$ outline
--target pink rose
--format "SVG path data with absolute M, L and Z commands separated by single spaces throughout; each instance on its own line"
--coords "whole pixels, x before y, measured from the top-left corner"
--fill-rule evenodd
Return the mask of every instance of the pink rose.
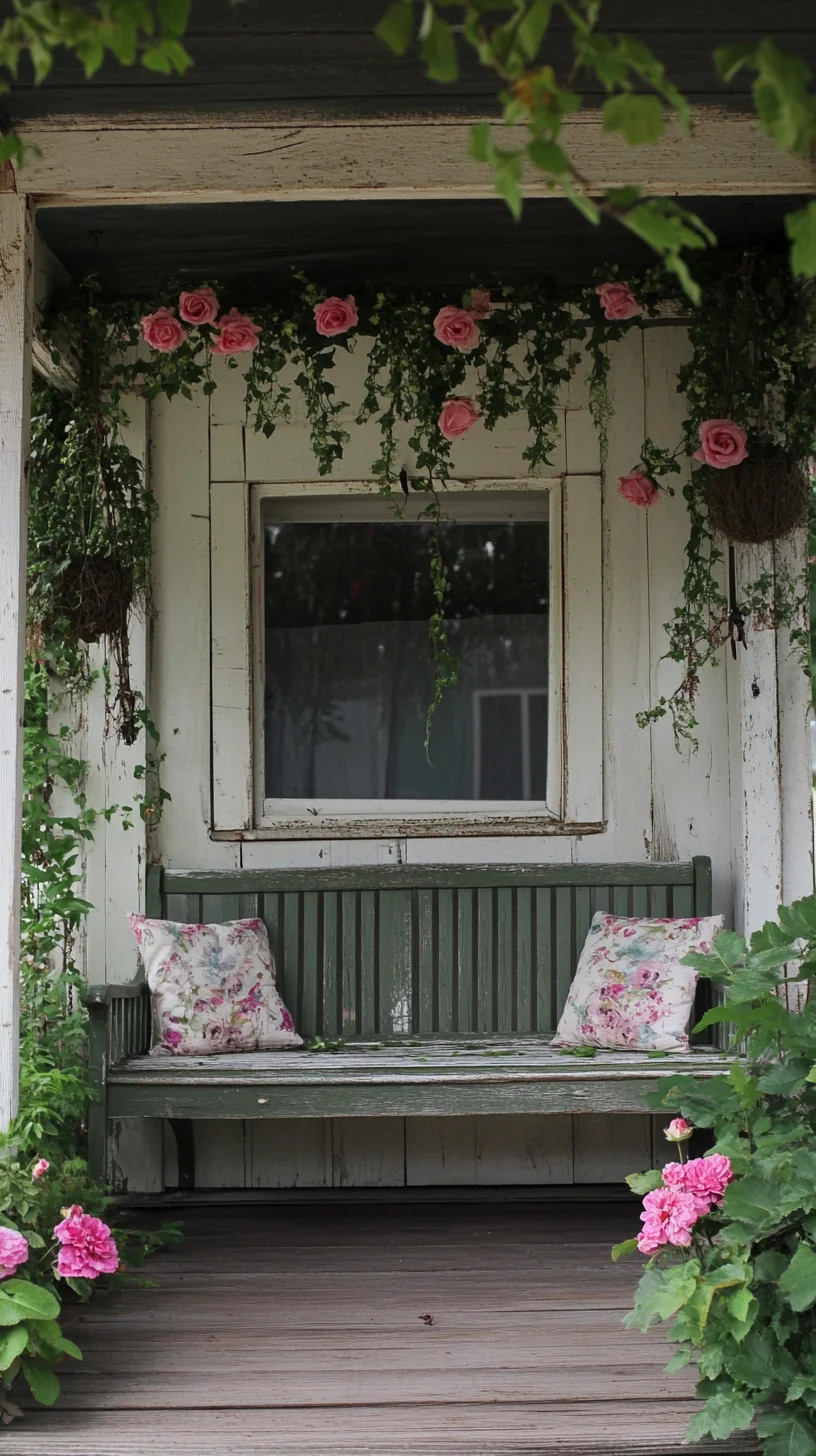
M 491 295 L 489 290 L 483 290 L 475 289 L 470 294 L 469 311 L 473 319 L 478 320 L 488 317 L 491 311 Z
M 43 1158 L 39 1158 L 35 1163 L 32 1169 L 31 1177 L 34 1181 L 38 1181 L 46 1174 L 49 1169 L 50 1165 L 49 1161 Z
M 450 305 L 442 308 L 434 318 L 434 333 L 436 338 L 444 344 L 461 351 L 468 352 L 477 348 L 480 341 L 480 330 L 472 313 L 460 307 Z
M 181 319 L 191 324 L 200 326 L 213 323 L 217 316 L 219 308 L 219 301 L 213 289 L 207 285 L 191 291 L 183 291 L 179 298 L 179 312 Z
M 472 398 L 457 397 L 446 402 L 439 416 L 438 423 L 440 431 L 447 440 L 455 440 L 464 434 L 479 420 L 480 416 L 476 410 Z
M 161 352 L 173 352 L 183 344 L 187 336 L 181 322 L 176 318 L 173 310 L 166 307 L 160 307 L 156 311 L 141 318 L 140 324 L 143 337 L 150 347 Z
M 717 469 L 725 469 L 740 463 L 748 456 L 746 431 L 732 420 L 726 419 L 710 419 L 701 423 L 699 430 L 701 446 L 692 458 Z
M 609 282 L 596 286 L 595 291 L 599 298 L 602 310 L 606 318 L 611 321 L 627 320 L 642 313 L 642 305 L 638 302 L 627 283 L 623 282 Z
M 218 355 L 232 355 L 243 352 L 253 351 L 257 346 L 261 328 L 254 323 L 248 315 L 242 314 L 234 308 L 217 321 L 218 336 L 211 346 L 212 353 Z
M 649 508 L 659 500 L 659 490 L 651 479 L 640 470 L 636 469 L 619 479 L 617 493 L 630 503 L 645 508 Z
M 18 1267 L 27 1261 L 29 1254 L 29 1244 L 23 1235 L 13 1230 L 0 1226 L 0 1280 L 14 1275 Z
M 332 296 L 314 306 L 315 328 L 320 335 L 330 337 L 345 333 L 358 324 L 358 313 L 355 298 L 350 295 L 343 299 L 337 296 Z
M 692 1159 L 685 1163 L 669 1163 L 663 1170 L 663 1179 L 666 1186 L 686 1193 L 694 1199 L 698 1217 L 707 1214 L 713 1205 L 721 1203 L 727 1186 L 733 1176 L 729 1158 L 720 1154 L 712 1154 L 707 1157 Z
M 57 1261 L 57 1272 L 64 1277 L 96 1279 L 101 1273 L 115 1273 L 119 1265 L 118 1251 L 109 1227 L 99 1219 L 84 1213 L 81 1206 L 75 1205 L 64 1211 L 65 1217 L 54 1229 L 54 1235 L 61 1245 Z
M 643 310 L 626 283 L 609 282 L 596 287 L 595 291 L 599 297 L 602 310 L 607 319 L 613 321 L 626 320 L 640 314 Z
M 637 1240 L 639 1252 L 651 1254 L 664 1244 L 686 1248 L 691 1242 L 691 1231 L 697 1218 L 695 1201 L 691 1194 L 672 1187 L 656 1189 L 644 1197 L 641 1218 L 643 1228 Z
M 693 1126 L 685 1119 L 681 1117 L 673 1118 L 664 1131 L 665 1138 L 671 1142 L 678 1143 L 687 1141 L 693 1134 Z
M 173 1048 L 180 1046 L 183 1039 L 181 1031 L 171 1028 L 165 1028 L 162 1035 L 162 1041 L 164 1045 Z

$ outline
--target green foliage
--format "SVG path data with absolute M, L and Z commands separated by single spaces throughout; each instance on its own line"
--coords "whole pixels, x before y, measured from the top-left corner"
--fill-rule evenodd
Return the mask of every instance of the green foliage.
M 9 89 L 8 81 L 18 79 L 21 59 L 26 56 L 36 82 L 42 82 L 50 73 L 56 53 L 62 49 L 76 56 L 88 79 L 99 70 L 108 53 L 124 67 L 138 62 L 152 72 L 183 74 L 192 62 L 181 41 L 189 18 L 190 0 L 94 0 L 85 6 L 68 0 L 15 0 L 14 13 L 0 24 L 0 78 L 4 72 L 8 80 L 0 79 L 0 95 Z M 0 162 L 13 158 L 22 161 L 25 147 L 13 131 L 0 138 Z
M 699 424 L 708 419 L 732 419 L 747 429 L 749 456 L 760 456 L 769 448 L 779 448 L 804 468 L 816 445 L 816 375 L 812 366 L 816 341 L 816 319 L 802 289 L 780 260 L 758 254 L 745 254 L 736 268 L 705 268 L 705 296 L 700 306 L 690 310 L 691 359 L 679 370 L 677 387 L 689 406 L 683 440 L 676 451 L 692 457 L 699 447 Z M 744 621 L 757 626 L 787 627 L 805 666 L 809 667 L 808 582 L 780 569 L 775 576 L 737 583 L 738 598 L 730 602 L 726 587 L 724 543 L 710 523 L 707 500 L 720 472 L 694 461 L 691 477 L 683 488 L 690 524 L 681 601 L 665 626 L 668 642 L 665 656 L 683 667 L 679 687 L 637 718 L 642 727 L 670 714 L 678 747 L 685 741 L 695 745 L 696 701 L 702 669 L 717 665 L 728 642 L 729 610 L 736 608 Z M 647 474 L 661 469 L 653 443 L 647 440 L 642 457 Z
M 816 1081 L 809 1080 L 816 1063 L 816 1007 L 808 995 L 816 968 L 816 896 L 784 908 L 747 942 L 734 932 L 721 932 L 709 953 L 689 956 L 687 961 L 721 988 L 726 1000 L 699 1024 L 727 1023 L 733 1034 L 732 1052 L 743 1056 L 720 1078 L 669 1077 L 660 1084 L 652 1105 L 712 1131 L 714 1152 L 729 1157 L 734 1175 L 722 1202 L 694 1224 L 691 1250 L 665 1246 L 647 1263 L 627 1325 L 647 1331 L 655 1321 L 671 1321 L 670 1335 L 679 1348 L 669 1369 L 695 1362 L 699 1378 L 697 1392 L 705 1404 L 691 1424 L 687 1439 L 724 1438 L 756 1421 L 765 1456 L 795 1453 L 811 1456 L 816 1448 L 816 1163 Z M 627 1180 L 640 1193 L 662 1183 L 656 1170 Z
M 406 53 L 416 30 L 428 77 L 448 84 L 458 77 L 457 37 L 474 52 L 479 62 L 497 74 L 505 126 L 526 126 L 527 142 L 506 147 L 496 143 L 488 123 L 478 123 L 471 136 L 471 155 L 492 168 L 495 188 L 517 219 L 522 212 L 524 163 L 543 173 L 548 188 L 560 190 L 593 226 L 604 216 L 614 218 L 648 245 L 664 263 L 692 303 L 700 304 L 700 285 L 690 270 L 686 255 L 708 248 L 717 241 L 701 219 L 669 198 L 644 198 L 640 187 L 609 188 L 599 199 L 566 148 L 563 123 L 583 105 L 577 86 L 583 77 L 592 77 L 605 94 L 602 128 L 634 147 L 656 143 L 665 135 L 667 114 L 673 114 L 686 131 L 691 131 L 691 108 L 651 50 L 635 37 L 601 31 L 602 4 L 595 0 L 500 0 L 488 6 L 483 0 L 395 0 L 376 29 L 380 39 L 400 56 Z M 805 156 L 816 138 L 816 102 L 810 70 L 800 59 L 781 50 L 773 40 L 724 45 L 713 53 L 721 78 L 728 83 L 744 68 L 754 73 L 753 98 L 760 125 L 782 149 Z M 808 208 L 787 217 L 794 274 L 816 277 L 816 246 Z M 570 33 L 571 57 L 561 77 L 547 60 L 551 24 L 557 11 Z

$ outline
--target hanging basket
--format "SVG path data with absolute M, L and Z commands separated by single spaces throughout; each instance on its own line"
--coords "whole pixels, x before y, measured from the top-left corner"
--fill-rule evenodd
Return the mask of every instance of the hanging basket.
M 56 601 L 57 612 L 68 624 L 70 632 L 80 641 L 92 643 L 103 637 L 122 639 L 126 635 L 128 616 L 133 601 L 134 587 L 132 568 L 111 557 L 87 556 L 80 559 L 71 560 L 63 573 Z
M 805 469 L 782 450 L 770 449 L 761 454 L 753 454 L 733 468 L 710 471 L 706 489 L 707 506 L 711 524 L 732 541 L 759 544 L 785 537 L 808 523 L 810 504 L 810 485 Z

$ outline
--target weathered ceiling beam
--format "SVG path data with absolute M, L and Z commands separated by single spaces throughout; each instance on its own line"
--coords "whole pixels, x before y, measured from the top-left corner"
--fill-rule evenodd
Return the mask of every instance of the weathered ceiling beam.
M 71 127 L 39 123 L 20 129 L 32 149 L 16 176 L 16 187 L 43 205 L 206 202 L 253 200 L 318 201 L 489 198 L 495 196 L 488 168 L 468 158 L 468 123 L 458 120 L 272 125 L 246 120 L 225 124 L 223 117 L 163 118 L 149 122 L 133 116 L 110 119 L 72 118 Z M 816 165 L 812 159 L 795 158 L 779 150 L 749 117 L 710 108 L 697 112 L 693 137 L 687 137 L 673 119 L 660 143 L 633 151 L 617 135 L 605 136 L 597 111 L 574 117 L 565 124 L 565 146 L 594 191 L 638 181 L 648 195 L 717 196 L 806 194 L 816 192 Z M 538 173 L 530 172 L 525 189 L 530 197 L 555 197 Z

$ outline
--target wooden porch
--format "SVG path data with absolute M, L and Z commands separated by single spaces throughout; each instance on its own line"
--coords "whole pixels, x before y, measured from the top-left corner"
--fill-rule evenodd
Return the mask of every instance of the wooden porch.
M 638 1272 L 634 1262 L 612 1265 L 608 1248 L 632 1232 L 638 1220 L 636 1203 L 558 1202 L 409 1203 L 401 1202 L 199 1207 L 186 1215 L 186 1241 L 152 1261 L 153 1289 L 138 1289 L 76 1313 L 65 1324 L 85 1352 L 84 1364 L 64 1371 L 62 1399 L 54 1410 L 34 1409 L 2 1434 L 7 1456 L 208 1456 L 323 1456 L 328 1450 L 353 1456 L 518 1456 L 641 1456 L 679 1456 L 694 1403 L 691 1376 L 664 1374 L 669 1349 L 661 1329 L 645 1337 L 620 1325 Z M 748 1435 L 731 1443 L 698 1444 L 696 1452 L 749 1452 L 756 1449 Z

